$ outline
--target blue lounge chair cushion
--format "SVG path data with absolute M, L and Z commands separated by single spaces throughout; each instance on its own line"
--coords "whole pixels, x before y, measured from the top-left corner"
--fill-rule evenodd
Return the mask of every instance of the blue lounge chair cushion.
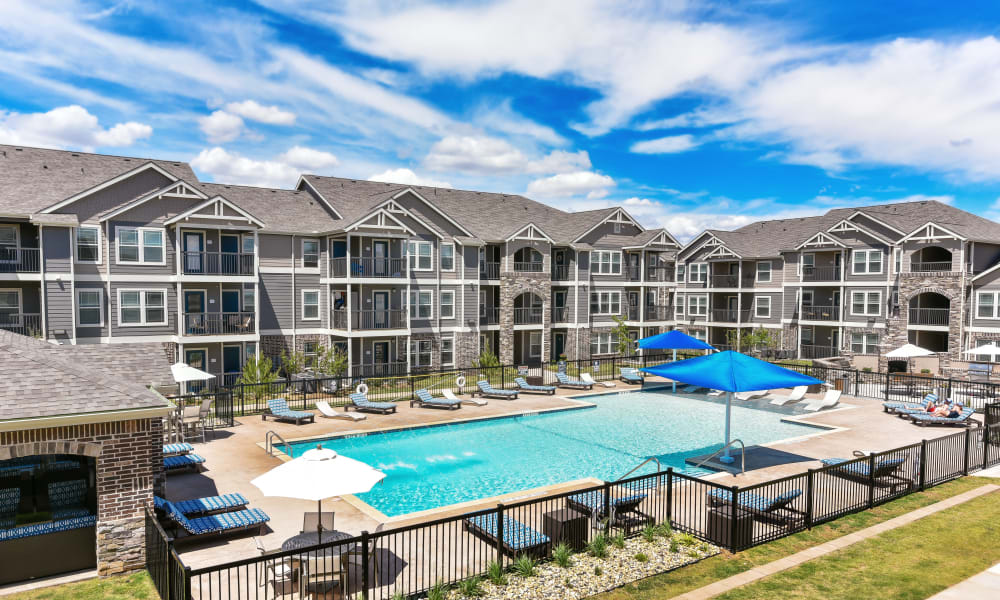
M 174 506 L 182 513 L 187 516 L 212 512 L 223 512 L 246 506 L 250 502 L 242 495 L 237 493 L 172 502 Z M 165 510 L 166 499 L 154 495 L 154 505 L 161 510 Z
M 24 525 L 7 529 L 0 529 L 0 542 L 12 539 L 16 539 L 93 526 L 96 524 L 97 518 L 95 514 L 66 519 L 50 521 L 36 524 Z
M 761 495 L 745 492 L 739 494 L 739 502 L 740 506 L 754 509 L 763 512 L 767 512 L 786 505 L 792 500 L 802 495 L 802 489 L 793 489 L 774 498 L 769 498 Z M 732 502 L 732 494 L 729 490 L 715 489 L 708 495 L 726 502 Z
M 552 391 L 556 390 L 556 386 L 540 385 L 536 385 L 528 384 L 523 377 L 517 377 L 513 379 L 517 385 L 523 390 L 542 391 Z
M 250 509 L 233 512 L 229 512 L 189 519 L 171 502 L 165 500 L 163 507 L 168 516 L 176 522 L 191 535 L 201 535 L 211 533 L 245 528 L 264 523 L 269 521 L 269 516 L 259 509 Z
M 509 390 L 493 388 L 489 382 L 485 380 L 481 380 L 476 383 L 483 393 L 490 395 L 513 395 L 517 394 L 517 390 Z
M 905 458 L 895 458 L 881 461 L 875 465 L 875 474 L 887 474 L 896 469 L 905 462 Z M 841 466 L 837 469 L 859 476 L 867 477 L 869 474 L 869 464 L 865 461 L 861 461 Z M 849 459 L 837 458 L 821 459 L 821 461 L 825 466 L 838 465 L 842 463 L 849 462 Z
M 421 389 L 416 391 L 415 394 L 421 402 L 429 404 L 437 404 L 451 406 L 461 403 L 461 400 L 452 400 L 445 398 L 434 398 L 427 389 Z
M 581 380 L 570 379 L 566 374 L 562 373 L 556 373 L 557 380 L 561 383 L 566 385 L 583 386 L 590 386 L 591 384 Z
M 21 495 L 21 490 L 17 487 L 0 489 L 0 516 L 8 516 L 15 515 L 18 511 Z
M 396 407 L 394 403 L 380 402 L 370 402 L 365 394 L 353 393 L 349 396 L 354 406 L 382 409 L 387 409 Z
M 975 413 L 974 409 L 963 409 L 959 416 L 953 418 L 936 416 L 929 413 L 910 413 L 910 417 L 917 420 L 934 423 L 955 423 L 962 422 L 970 418 Z
M 304 411 L 294 411 L 290 409 L 285 399 L 281 398 L 268 400 L 268 407 L 272 415 L 294 419 L 301 419 L 314 417 L 312 413 Z
M 620 368 L 620 376 L 625 379 L 632 381 L 642 381 L 643 378 L 636 369 L 632 368 Z
M 514 551 L 531 548 L 548 543 L 551 538 L 504 514 L 503 521 L 503 544 Z M 495 512 L 483 515 L 466 518 L 467 522 L 495 539 L 497 534 L 497 520 Z
M 175 443 L 171 444 L 165 444 L 163 447 L 163 452 L 164 456 L 186 454 L 192 452 L 194 449 L 192 445 L 187 443 Z
M 603 491 L 592 491 L 570 496 L 570 500 L 575 503 L 585 506 L 594 511 L 603 511 L 605 498 Z M 618 508 L 625 505 L 632 504 L 636 504 L 646 498 L 648 494 L 636 494 L 612 499 L 611 504 L 613 508 Z
M 205 462 L 205 459 L 199 455 L 195 454 L 187 454 L 185 455 L 164 457 L 164 467 L 169 470 L 190 467 L 197 464 L 201 464 Z

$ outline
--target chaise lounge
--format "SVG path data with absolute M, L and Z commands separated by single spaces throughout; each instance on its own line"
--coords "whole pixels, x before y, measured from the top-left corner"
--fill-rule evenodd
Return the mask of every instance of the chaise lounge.
M 937 394 L 933 393 L 928 393 L 921 402 L 905 402 L 901 401 L 895 402 L 882 402 L 884 412 L 897 414 L 925 410 L 928 403 L 935 403 L 939 400 Z
M 196 472 L 200 470 L 200 465 L 205 464 L 205 459 L 199 455 L 191 453 L 189 454 L 174 456 L 169 456 L 164 458 L 164 469 L 166 473 L 170 473 L 180 471 L 186 469 L 191 469 Z
M 520 391 L 531 393 L 550 394 L 554 394 L 557 388 L 555 386 L 543 385 L 536 385 L 528 384 L 524 377 L 516 377 L 514 380 Z
M 556 377 L 558 382 L 559 387 L 566 387 L 591 390 L 594 384 L 582 380 L 571 379 L 564 373 L 556 373 Z
M 611 525 L 625 528 L 630 531 L 635 528 L 644 526 L 653 522 L 653 518 L 639 510 L 640 503 L 647 498 L 647 494 L 642 493 L 610 499 L 610 516 Z M 567 497 L 567 503 L 569 507 L 585 514 L 594 521 L 602 521 L 610 517 L 605 513 L 605 496 L 603 491 L 591 491 Z
M 397 408 L 397 404 L 390 402 L 373 402 L 368 400 L 366 394 L 360 393 L 353 393 L 349 395 L 350 403 L 344 407 L 346 412 L 349 408 L 354 408 L 359 411 L 373 412 L 383 414 L 395 413 Z
M 518 398 L 518 390 L 510 390 L 493 388 L 489 382 L 485 380 L 481 380 L 477 382 L 479 394 L 484 397 L 490 397 L 500 399 L 510 400 Z
M 865 461 L 853 462 L 849 459 L 837 458 L 822 459 L 821 463 L 830 468 L 825 471 L 831 475 L 866 485 L 873 481 L 877 487 L 890 487 L 894 493 L 897 488 L 914 486 L 913 480 L 896 474 L 905 462 L 905 458 L 900 457 L 878 461 L 874 466 L 874 470 L 869 474 L 869 463 Z
M 315 415 L 307 411 L 295 411 L 290 409 L 287 402 L 284 398 L 270 399 L 267 403 L 269 412 L 272 417 L 278 420 L 294 421 L 297 426 L 305 421 L 312 423 L 315 419 Z M 262 420 L 266 420 L 268 413 L 262 413 Z
M 260 509 L 248 509 L 205 516 L 189 519 L 171 501 L 163 501 L 163 509 L 166 515 L 174 523 L 175 537 L 182 529 L 188 538 L 230 534 L 256 529 L 259 535 L 263 533 L 265 523 L 269 521 L 270 517 Z
M 625 383 L 641 385 L 644 383 L 644 378 L 636 368 L 622 367 L 620 370 L 620 374 L 619 379 Z
M 434 398 L 427 389 L 415 390 L 415 398 L 410 401 L 410 406 L 444 408 L 453 410 L 461 408 L 461 401 L 451 400 L 447 398 Z
M 503 519 L 503 547 L 510 555 L 527 554 L 542 556 L 547 552 L 547 548 L 551 541 L 549 537 L 504 514 Z M 491 513 L 470 517 L 463 520 L 463 528 L 491 542 L 497 542 L 497 514 Z
M 245 509 L 249 502 L 242 494 L 235 493 L 173 502 L 178 511 L 187 517 L 205 516 L 216 513 L 231 512 Z M 165 515 L 165 504 L 169 501 L 154 494 L 154 508 Z
M 778 396 L 773 398 L 770 402 L 771 405 L 781 406 L 798 402 L 805 398 L 809 386 L 796 386 L 788 396 Z
M 975 413 L 974 409 L 968 408 L 964 408 L 958 416 L 953 418 L 936 416 L 929 413 L 916 412 L 904 414 L 904 416 L 911 419 L 911 422 L 920 426 L 937 425 L 963 426 L 968 427 L 979 424 L 977 421 L 971 418 Z
M 791 503 L 804 493 L 799 489 L 794 489 L 773 498 L 747 492 L 738 493 L 739 508 L 753 515 L 756 520 L 782 525 L 791 528 L 804 521 L 805 513 L 792 507 Z M 709 506 L 732 505 L 732 494 L 729 490 L 715 489 L 706 494 Z
M 188 443 L 174 443 L 163 445 L 163 456 L 171 456 L 187 454 L 193 451 L 194 447 Z

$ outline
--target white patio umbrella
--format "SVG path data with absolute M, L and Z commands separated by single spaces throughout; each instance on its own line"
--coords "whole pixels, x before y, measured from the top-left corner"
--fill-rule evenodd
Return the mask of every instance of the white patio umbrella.
M 1000 354 L 1000 346 L 997 346 L 995 342 L 991 342 L 980 346 L 966 350 L 962 353 L 969 355 L 993 355 Z
M 176 383 L 183 383 L 193 381 L 204 381 L 215 377 L 215 376 L 199 369 L 192 367 L 182 361 L 171 365 L 172 374 Z
M 911 358 L 916 357 L 933 355 L 937 353 L 935 352 L 909 343 L 889 352 L 884 355 L 888 358 L 903 358 L 907 360 L 908 367 Z
M 385 474 L 362 462 L 338 454 L 334 451 L 318 445 L 315 449 L 308 450 L 299 457 L 284 463 L 251 481 L 264 495 L 317 501 L 319 514 L 322 515 L 321 504 L 323 499 L 350 494 L 367 492 L 385 477 Z M 322 543 L 322 526 L 320 517 L 317 531 L 319 543 Z

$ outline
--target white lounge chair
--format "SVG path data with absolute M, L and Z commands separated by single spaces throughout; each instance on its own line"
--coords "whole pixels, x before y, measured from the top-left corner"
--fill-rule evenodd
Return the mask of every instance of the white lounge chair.
M 765 397 L 769 394 L 769 390 L 759 390 L 761 391 L 739 392 L 735 393 L 735 399 L 743 401 L 747 401 Z
M 582 373 L 580 377 L 582 381 L 592 385 L 601 385 L 604 387 L 616 387 L 616 384 L 613 382 L 598 382 L 594 379 L 590 373 Z
M 771 400 L 770 404 L 779 406 L 797 402 L 803 399 L 808 389 L 808 386 L 796 386 L 792 391 L 790 395 L 784 396 L 778 396 Z
M 721 390 L 716 390 L 714 389 L 709 391 L 707 395 L 715 397 L 722 396 L 725 392 Z
M 828 389 L 826 393 L 822 399 L 811 401 L 805 406 L 805 410 L 813 411 L 817 411 L 824 408 L 829 408 L 837 405 L 842 394 L 842 391 L 834 389 Z
M 462 403 L 477 406 L 484 406 L 488 404 L 488 400 L 473 398 L 469 397 L 471 398 L 461 400 Z M 448 389 L 443 389 L 442 394 L 446 399 L 453 400 L 460 400 L 453 392 L 450 388 Z
M 368 416 L 355 412 L 336 413 L 327 401 L 316 401 L 316 407 L 322 416 L 328 418 L 345 419 L 353 421 L 358 421 L 366 419 Z

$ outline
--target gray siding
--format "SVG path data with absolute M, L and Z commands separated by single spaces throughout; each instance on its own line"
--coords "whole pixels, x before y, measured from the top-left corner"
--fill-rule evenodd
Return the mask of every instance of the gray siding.
M 72 296 L 72 289 L 69 281 L 45 281 L 47 316 L 47 325 L 50 336 L 66 339 L 71 336 L 74 321 L 73 312 L 75 308 L 75 302 Z M 54 330 L 65 330 L 65 336 L 60 333 L 57 337 Z
M 58 272 L 63 273 L 70 272 L 70 263 L 72 259 L 70 228 L 44 227 L 42 234 L 44 249 L 44 269 L 46 273 Z
M 56 211 L 63 214 L 76 214 L 81 223 L 94 220 L 104 213 L 124 205 L 165 185 L 169 184 L 171 180 L 151 168 L 88 196 Z M 142 163 L 138 161 L 133 161 L 135 167 L 139 167 Z M 160 202 L 153 200 L 152 205 Z
M 292 275 L 288 273 L 262 273 L 260 277 L 261 283 L 259 290 L 260 317 L 262 330 L 284 329 L 293 329 Z

